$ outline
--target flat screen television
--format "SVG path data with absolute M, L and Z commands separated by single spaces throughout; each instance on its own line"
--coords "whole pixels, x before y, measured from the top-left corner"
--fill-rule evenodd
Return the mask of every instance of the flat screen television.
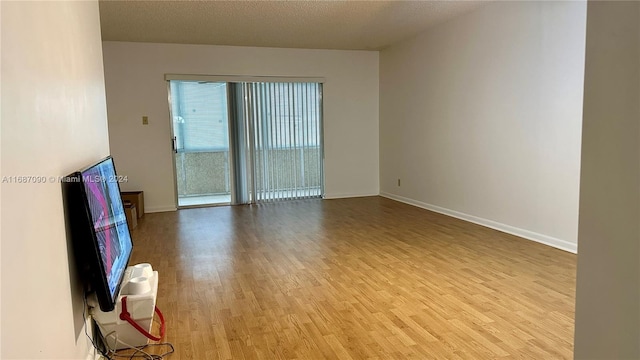
M 110 156 L 95 164 L 66 176 L 62 181 L 67 225 L 73 245 L 78 270 L 86 285 L 86 289 L 95 292 L 101 310 L 105 312 L 112 311 L 115 307 L 124 273 L 129 261 L 133 246 L 121 197 L 119 183 L 113 160 Z

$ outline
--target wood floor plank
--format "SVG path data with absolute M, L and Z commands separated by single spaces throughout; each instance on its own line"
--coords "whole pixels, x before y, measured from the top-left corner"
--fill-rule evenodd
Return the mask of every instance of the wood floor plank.
M 380 197 L 350 199 L 291 201 L 252 206 L 202 208 L 144 215 L 133 232 L 134 250 L 131 263 L 150 262 L 160 274 L 158 301 L 167 321 L 167 340 L 175 345 L 174 359 L 485 359 L 572 358 L 573 345 L 576 255 L 490 229 Z

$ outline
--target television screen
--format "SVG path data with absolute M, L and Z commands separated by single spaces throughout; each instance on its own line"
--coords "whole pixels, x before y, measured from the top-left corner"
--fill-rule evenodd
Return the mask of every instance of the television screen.
M 87 287 L 95 292 L 101 311 L 112 311 L 119 294 L 120 285 L 132 251 L 132 242 L 120 193 L 118 179 L 112 157 L 107 158 L 91 166 L 67 176 L 63 182 L 66 219 L 74 247 L 74 252 L 80 273 L 85 279 Z
M 109 158 L 81 172 L 82 180 L 101 259 L 109 290 L 110 297 L 115 297 L 132 249 L 132 243 L 122 202 L 118 183 L 112 159 Z

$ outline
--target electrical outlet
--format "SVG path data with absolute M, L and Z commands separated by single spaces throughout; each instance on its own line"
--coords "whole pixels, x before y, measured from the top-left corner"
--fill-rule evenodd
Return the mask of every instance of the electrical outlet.
M 400 187 L 401 185 L 401 181 L 398 177 L 397 182 L 397 186 Z
M 142 119 L 142 124 L 144 125 L 148 125 L 148 116 L 143 116 Z

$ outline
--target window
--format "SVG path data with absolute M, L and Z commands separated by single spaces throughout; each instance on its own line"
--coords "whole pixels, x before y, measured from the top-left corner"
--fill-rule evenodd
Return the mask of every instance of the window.
M 172 110 L 174 133 L 178 152 L 228 151 L 228 125 L 227 102 L 227 84 L 214 82 L 176 81 L 171 81 L 170 84 L 173 101 Z

